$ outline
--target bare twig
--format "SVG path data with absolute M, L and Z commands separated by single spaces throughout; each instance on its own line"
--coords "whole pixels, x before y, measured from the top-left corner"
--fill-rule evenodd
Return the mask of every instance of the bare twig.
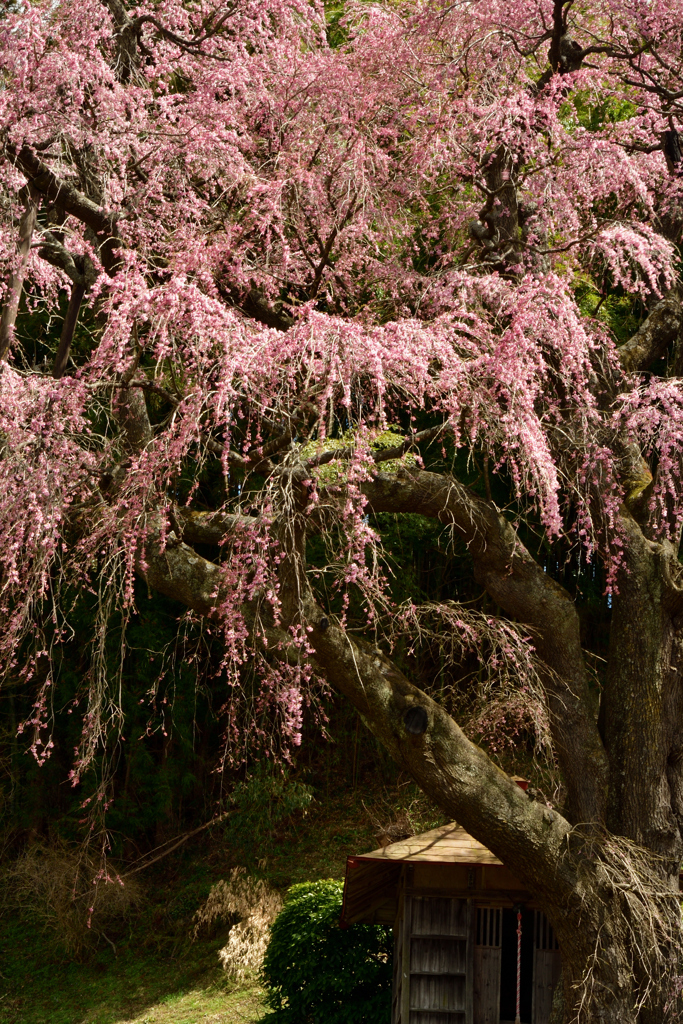
M 163 858 L 173 852 L 190 839 L 208 828 L 221 822 L 227 818 L 233 812 L 224 812 L 195 829 L 178 837 L 167 841 L 132 863 L 137 865 L 139 860 L 143 860 L 143 863 L 133 867 L 120 877 L 125 879 L 145 869 Z M 159 851 L 156 856 L 151 856 L 157 851 Z

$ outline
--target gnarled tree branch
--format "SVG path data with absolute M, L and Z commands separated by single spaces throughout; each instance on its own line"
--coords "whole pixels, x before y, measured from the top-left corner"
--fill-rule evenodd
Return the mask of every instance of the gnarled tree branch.
M 31 245 L 32 236 L 35 228 L 37 216 L 37 197 L 35 191 L 30 187 L 24 191 L 25 210 L 20 220 L 18 246 L 18 266 L 12 274 L 10 279 L 8 296 L 0 317 L 0 361 L 6 359 L 10 348 L 14 332 L 14 328 L 26 272 Z
M 523 880 L 557 906 L 570 899 L 576 884 L 575 872 L 567 865 L 567 838 L 571 830 L 569 822 L 556 812 L 528 799 L 515 783 L 496 766 L 481 748 L 470 742 L 446 711 L 409 681 L 385 655 L 331 623 L 309 596 L 305 602 L 306 617 L 313 627 L 308 635 L 317 666 L 324 671 L 331 685 L 345 695 L 359 711 L 367 725 L 396 760 L 439 805 L 496 853 Z M 194 552 L 171 532 L 162 551 L 159 541 L 161 522 L 156 523 L 138 560 L 138 570 L 149 585 L 204 615 L 212 615 L 220 600 L 221 577 L 219 567 Z M 418 734 L 406 728 L 406 711 L 420 707 L 424 712 L 425 728 Z M 285 658 L 289 639 L 286 631 L 279 632 Z M 249 624 L 254 620 L 248 609 L 244 615 Z
M 104 267 L 110 273 L 114 270 L 116 263 L 116 251 L 122 244 L 116 229 L 116 216 L 103 209 L 90 199 L 70 182 L 57 176 L 45 162 L 40 159 L 34 149 L 27 144 L 18 149 L 7 142 L 4 147 L 5 154 L 12 164 L 24 173 L 29 180 L 31 187 L 52 202 L 58 203 L 65 212 L 79 220 L 94 232 L 98 242 L 98 253 Z
M 397 476 L 379 473 L 362 487 L 372 512 L 410 512 L 432 517 L 453 528 L 457 536 L 466 543 L 474 562 L 476 578 L 500 606 L 510 615 L 534 628 L 538 653 L 550 670 L 546 682 L 554 743 L 568 786 L 567 816 L 573 821 L 602 822 L 605 814 L 608 769 L 604 749 L 591 711 L 592 703 L 580 638 L 578 614 L 570 595 L 544 572 L 520 541 L 513 528 L 492 504 L 480 499 L 456 480 L 432 473 L 415 471 Z
M 664 355 L 669 345 L 678 339 L 683 329 L 683 310 L 681 302 L 683 296 L 680 288 L 676 288 L 656 304 L 647 318 L 636 333 L 623 345 L 619 348 L 619 355 L 622 367 L 626 372 L 637 372 L 648 368 L 651 364 Z

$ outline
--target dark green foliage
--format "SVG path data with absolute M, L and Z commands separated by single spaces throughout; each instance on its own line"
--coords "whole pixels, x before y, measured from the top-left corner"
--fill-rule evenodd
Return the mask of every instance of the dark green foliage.
M 74 633 L 54 654 L 62 700 L 54 705 L 51 732 L 54 748 L 51 758 L 40 768 L 28 753 L 26 736 L 17 736 L 18 725 L 30 714 L 30 699 L 17 684 L 9 686 L 0 702 L 0 755 L 5 770 L 0 776 L 0 827 L 19 830 L 19 839 L 29 833 L 47 838 L 56 832 L 69 842 L 82 839 L 90 805 L 83 802 L 95 795 L 103 777 L 107 778 L 107 826 L 113 856 L 132 857 L 213 816 L 220 796 L 220 779 L 213 774 L 221 742 L 221 725 L 217 711 L 228 692 L 218 679 L 213 687 L 197 685 L 197 672 L 187 657 L 195 655 L 198 643 L 194 637 L 177 640 L 178 612 L 172 602 L 155 594 L 150 600 L 143 586 L 138 587 L 138 612 L 127 623 L 126 636 L 129 647 L 121 668 L 121 701 L 125 739 L 117 740 L 113 728 L 111 746 L 76 788 L 64 784 L 80 739 L 84 685 L 91 667 L 88 639 L 94 620 L 94 598 L 84 591 L 70 610 L 69 621 Z M 119 664 L 122 620 L 112 616 L 106 648 L 108 674 L 115 682 Z
M 348 29 L 344 20 L 345 12 L 345 4 L 334 1 L 325 3 L 326 32 L 328 44 L 333 48 L 341 47 L 348 41 L 349 35 Z
M 313 799 L 313 791 L 309 785 L 289 778 L 288 773 L 273 765 L 257 764 L 251 777 L 243 782 L 238 782 L 230 797 L 231 804 L 234 808 L 225 825 L 225 838 L 240 862 L 249 864 L 262 858 L 264 853 L 270 853 L 273 847 L 274 833 L 277 826 L 296 812 L 306 810 Z
M 579 307 L 586 316 L 594 317 L 606 325 L 618 345 L 623 344 L 637 331 L 646 313 L 641 300 L 636 296 L 623 292 L 623 289 L 614 286 L 607 268 L 603 268 L 602 272 L 595 279 L 586 274 L 577 274 L 574 283 L 574 294 Z M 597 278 L 601 278 L 599 288 Z
M 563 104 L 560 114 L 562 120 L 571 126 L 572 115 L 584 129 L 594 132 L 604 128 L 608 124 L 613 124 L 632 118 L 637 112 L 637 108 L 630 100 L 611 97 L 596 102 L 593 94 L 586 91 L 578 90 L 572 97 Z
M 184 929 L 187 934 L 193 916 L 199 908 L 206 900 L 212 887 L 207 879 L 193 881 L 183 887 L 167 904 L 165 914 L 167 921 L 171 923 L 179 922 Z
M 267 990 L 267 1003 L 272 1012 L 264 1018 L 264 1024 L 388 1024 L 390 1018 L 392 974 L 391 934 L 381 926 L 357 925 L 343 931 L 339 926 L 342 904 L 343 883 L 329 880 L 295 885 L 290 888 L 285 906 L 275 922 L 263 969 L 263 977 Z

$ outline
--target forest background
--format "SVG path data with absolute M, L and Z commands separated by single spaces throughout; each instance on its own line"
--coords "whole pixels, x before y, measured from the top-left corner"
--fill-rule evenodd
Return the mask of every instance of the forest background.
M 681 487 L 683 338 L 680 300 L 682 21 L 677 4 L 616 2 L 604 13 L 570 0 L 488 4 L 151 3 L 9 4 L 2 11 L 3 309 L 0 321 L 2 767 L 3 847 L 18 901 L 37 913 L 36 879 L 68 863 L 97 895 L 55 926 L 79 955 L 118 954 L 137 881 L 174 862 L 192 844 L 225 872 L 240 862 L 283 883 L 302 876 L 291 843 L 292 828 L 318 844 L 366 845 L 446 817 L 459 820 L 523 877 L 557 928 L 564 964 L 558 1020 L 659 1021 L 679 1013 L 683 974 L 677 879 L 683 851 Z M 104 893 L 127 893 L 104 924 Z M 508 776 L 516 770 L 533 780 L 529 800 Z M 355 826 L 346 834 L 330 823 L 338 814 Z M 439 806 L 421 804 L 410 778 Z
M 177 639 L 181 606 L 139 582 L 135 584 L 141 611 L 128 627 L 125 657 L 120 665 L 116 626 L 107 636 L 108 673 L 121 676 L 123 744 L 116 750 L 114 770 L 110 773 L 111 750 L 101 747 L 79 790 L 67 784 L 83 725 L 74 711 L 88 670 L 97 603 L 94 597 L 79 602 L 72 636 L 59 652 L 63 704 L 53 717 L 53 755 L 43 763 L 31 755 L 18 726 L 33 716 L 33 695 L 18 675 L 8 677 L 0 694 L 0 867 L 3 893 L 0 915 L 0 1019 L 3 1024 L 113 1024 L 124 1019 L 192 1024 L 207 1018 L 219 1022 L 257 1020 L 263 1011 L 261 985 L 254 971 L 237 981 L 226 976 L 218 957 L 233 921 L 221 918 L 193 939 L 193 920 L 215 884 L 240 865 L 282 893 L 293 883 L 320 878 L 343 878 L 346 855 L 434 827 L 447 819 L 396 766 L 347 702 L 327 691 L 317 712 L 304 715 L 300 747 L 283 763 L 256 753 L 234 768 L 222 762 L 228 684 L 220 672 L 221 646 L 201 638 Z M 475 584 L 465 549 L 454 551 L 442 527 L 423 517 L 377 516 L 392 571 L 392 598 L 398 605 L 410 598 L 427 601 L 462 597 L 485 612 L 490 602 Z M 36 365 L 58 349 L 69 296 L 61 291 L 58 308 L 48 308 L 38 287 L 25 282 L 18 309 L 15 342 L 29 347 Z M 113 870 L 124 875 L 131 897 L 110 908 L 106 897 L 94 915 L 70 890 L 74 882 L 89 885 L 99 869 L 103 843 Z M 532 754 L 535 741 L 513 713 L 512 743 L 500 733 L 498 755 L 506 768 L 536 775 Z M 85 802 L 96 798 L 104 773 L 111 781 L 105 830 L 92 832 Z M 410 666 L 428 681 L 440 672 L 438 650 L 411 657 Z M 326 4 L 330 43 L 342 43 L 344 5 Z M 479 662 L 472 650 L 449 682 L 460 679 L 465 695 Z M 75 332 L 74 349 L 97 328 L 96 317 L 84 309 Z M 200 480 L 209 493 L 223 483 L 217 459 L 201 471 Z M 366 633 L 363 609 L 354 607 L 351 622 Z M 594 608 L 607 607 L 596 586 Z

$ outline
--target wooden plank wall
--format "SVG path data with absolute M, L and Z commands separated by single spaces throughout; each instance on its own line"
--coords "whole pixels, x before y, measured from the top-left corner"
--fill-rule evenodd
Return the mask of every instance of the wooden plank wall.
M 411 895 L 405 894 L 395 927 L 394 944 L 394 984 L 392 998 L 392 1024 L 499 1024 L 502 945 L 502 907 L 474 907 L 470 899 Z M 560 953 L 550 924 L 540 911 L 536 911 L 534 921 L 533 1001 L 532 1024 L 547 1024 L 551 1010 L 553 991 L 560 974 Z
M 396 1014 L 393 1024 L 471 1024 L 471 1014 L 467 1014 L 467 987 L 470 924 L 470 906 L 466 899 L 413 896 L 405 895 L 403 919 L 397 929 L 396 946 L 400 945 L 400 967 L 395 978 L 400 980 L 401 993 L 395 993 L 395 1007 L 401 1011 Z
M 533 1024 L 547 1024 L 550 1016 L 554 989 L 559 979 L 561 964 L 559 948 L 551 925 L 543 913 L 537 910 L 535 914 L 534 929 L 534 965 L 533 988 L 533 1007 L 532 1016 Z

